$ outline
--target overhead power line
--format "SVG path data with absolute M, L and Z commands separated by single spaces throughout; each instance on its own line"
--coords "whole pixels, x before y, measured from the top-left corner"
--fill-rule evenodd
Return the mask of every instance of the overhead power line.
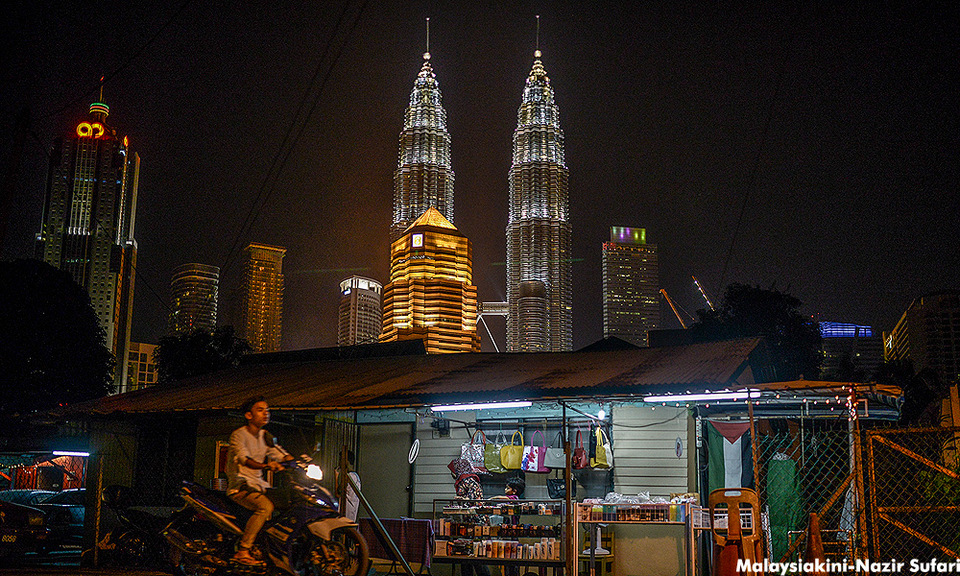
M 261 212 L 274 192 L 276 183 L 296 145 L 302 136 L 318 104 L 325 87 L 345 48 L 357 27 L 368 2 L 363 0 L 352 23 L 332 59 L 328 59 L 343 22 L 348 12 L 349 2 L 345 4 L 323 50 L 311 80 L 287 129 L 268 170 L 259 188 L 256 196 L 221 266 L 221 277 L 226 274 L 233 262 L 245 237 L 249 234 Z M 309 109 L 303 119 L 295 136 L 291 139 L 294 130 L 316 82 L 323 69 L 323 63 L 329 62 Z

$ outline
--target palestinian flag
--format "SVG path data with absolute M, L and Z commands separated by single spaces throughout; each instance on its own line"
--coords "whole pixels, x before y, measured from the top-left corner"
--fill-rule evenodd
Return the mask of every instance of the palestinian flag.
M 748 422 L 721 422 L 707 421 L 706 429 L 708 456 L 708 486 L 711 491 L 720 488 L 732 488 L 737 487 L 754 488 L 752 456 Z

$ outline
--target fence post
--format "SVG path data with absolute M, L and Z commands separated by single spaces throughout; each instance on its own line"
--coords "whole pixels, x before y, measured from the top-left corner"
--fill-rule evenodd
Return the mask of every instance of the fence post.
M 858 559 L 865 559 L 869 556 L 864 553 L 867 536 L 866 515 L 866 505 L 864 489 L 861 442 L 855 385 L 850 383 L 848 400 L 849 406 L 849 417 L 853 454 L 852 453 L 854 480 L 855 484 L 857 517 L 856 522 L 857 536 L 856 540 L 857 544 L 856 551 Z

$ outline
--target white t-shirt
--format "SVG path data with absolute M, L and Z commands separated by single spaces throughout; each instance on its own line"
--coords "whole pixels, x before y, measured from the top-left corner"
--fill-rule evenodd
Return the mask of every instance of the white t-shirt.
M 236 492 L 246 485 L 255 490 L 262 492 L 270 485 L 263 477 L 263 470 L 248 467 L 243 464 L 248 457 L 257 462 L 265 462 L 267 458 L 274 461 L 281 461 L 285 454 L 277 447 L 268 447 L 265 440 L 265 430 L 261 429 L 256 437 L 250 433 L 246 426 L 234 430 L 230 437 L 226 471 L 229 478 L 228 493 Z

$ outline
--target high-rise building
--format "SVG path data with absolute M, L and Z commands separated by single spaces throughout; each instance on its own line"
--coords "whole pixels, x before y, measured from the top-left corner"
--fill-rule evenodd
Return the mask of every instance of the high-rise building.
M 242 335 L 250 345 L 252 352 L 274 352 L 280 349 L 281 341 L 284 277 L 282 271 L 282 260 L 286 252 L 286 248 L 255 243 L 251 243 L 244 250 L 246 258 L 240 305 L 240 324 Z
M 136 342 L 131 342 L 127 358 L 127 381 L 121 392 L 137 390 L 155 384 L 157 380 L 157 369 L 154 357 L 156 345 Z
M 897 360 L 910 359 L 916 372 L 929 368 L 936 372 L 943 383 L 950 384 L 960 381 L 960 290 L 947 290 L 922 296 L 914 300 L 903 314 L 892 331 L 883 333 L 885 360 Z
M 648 331 L 660 329 L 658 257 L 656 244 L 646 244 L 645 229 L 615 226 L 610 229 L 610 241 L 603 244 L 602 251 L 603 313 L 603 337 L 616 337 L 639 346 L 648 346 Z
M 70 273 L 76 282 L 86 289 L 105 335 L 107 344 L 117 360 L 114 377 L 116 388 L 121 389 L 126 378 L 126 357 L 130 341 L 137 247 L 134 234 L 139 166 L 139 156 L 130 149 L 129 138 L 107 123 L 109 107 L 101 101 L 90 105 L 90 117 L 77 123 L 70 133 L 56 139 L 51 154 L 41 229 L 37 236 L 36 255 L 38 259 Z
M 392 223 L 390 231 L 391 242 L 399 238 L 410 225 L 430 207 L 435 207 L 451 224 L 454 219 L 454 173 L 451 167 L 450 152 L 450 137 L 446 124 L 446 112 L 442 106 L 440 89 L 430 63 L 430 55 L 428 51 L 424 56 L 424 63 L 414 84 L 400 137 L 398 166 L 394 178 L 394 194 Z
M 218 301 L 219 267 L 196 263 L 187 263 L 174 269 L 170 286 L 171 300 L 171 311 L 169 319 L 169 333 L 174 334 L 190 333 L 198 329 L 213 331 L 216 329 Z
M 853 376 L 850 370 L 861 372 L 863 376 L 868 378 L 872 376 L 883 360 L 883 346 L 881 336 L 875 332 L 871 326 L 840 322 L 825 322 L 819 322 L 822 339 L 823 358 L 820 376 L 822 380 L 832 380 L 845 379 Z
M 391 246 L 391 281 L 384 287 L 384 312 L 382 342 L 422 338 L 428 353 L 477 352 L 481 349 L 477 330 L 478 301 L 476 286 L 472 285 L 472 249 L 470 241 L 439 212 L 431 206 Z
M 338 346 L 348 346 L 378 342 L 383 327 L 381 299 L 382 295 L 382 285 L 375 280 L 359 276 L 351 276 L 340 283 L 340 298 L 338 318 Z
M 568 173 L 564 157 L 564 137 L 560 127 L 553 91 L 537 50 L 534 63 L 526 82 L 518 115 L 518 124 L 513 137 L 513 160 L 509 175 L 509 216 L 506 230 L 507 250 L 507 299 L 509 306 L 507 321 L 507 350 L 513 352 L 564 351 L 572 349 L 572 288 L 570 258 L 571 232 L 568 209 Z M 535 326 L 521 321 L 521 287 L 528 282 L 542 283 L 545 324 Z

